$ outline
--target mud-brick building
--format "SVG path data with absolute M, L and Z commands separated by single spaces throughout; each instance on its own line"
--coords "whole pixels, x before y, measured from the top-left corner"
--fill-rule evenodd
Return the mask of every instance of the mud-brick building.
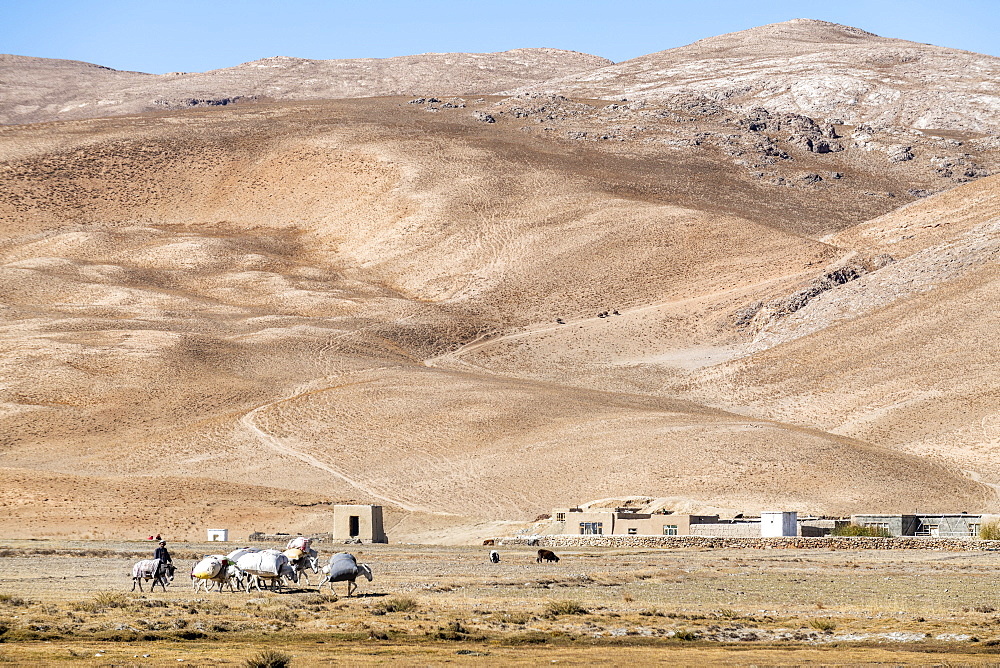
M 551 522 L 540 533 L 544 535 L 570 534 L 587 535 L 692 535 L 691 526 L 701 524 L 718 524 L 719 515 L 697 515 L 677 514 L 667 511 L 648 513 L 638 512 L 635 508 L 615 508 L 586 509 L 578 508 L 557 508 L 553 510 Z
M 334 505 L 333 528 L 331 534 L 332 540 L 352 540 L 370 543 L 387 543 L 388 539 L 384 532 L 383 523 L 382 507 L 375 505 L 355 505 Z
M 978 537 L 984 519 L 984 515 L 973 515 L 965 513 L 951 514 L 918 514 L 868 514 L 851 516 L 852 523 L 861 526 L 883 529 L 893 536 L 961 537 Z

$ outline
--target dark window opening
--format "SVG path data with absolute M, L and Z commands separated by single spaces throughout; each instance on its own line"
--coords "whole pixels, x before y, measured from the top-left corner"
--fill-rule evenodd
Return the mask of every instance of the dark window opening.
M 353 538 L 359 536 L 360 532 L 360 520 L 359 516 L 349 516 L 349 536 Z

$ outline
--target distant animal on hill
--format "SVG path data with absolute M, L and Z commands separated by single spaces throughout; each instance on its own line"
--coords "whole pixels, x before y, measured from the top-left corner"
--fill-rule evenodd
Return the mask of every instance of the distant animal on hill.
M 334 590 L 333 582 L 347 581 L 348 585 L 347 595 L 349 598 L 357 587 L 355 581 L 358 575 L 363 575 L 370 583 L 373 579 L 372 569 L 366 564 L 358 564 L 354 555 L 345 552 L 332 555 L 329 564 L 322 568 L 325 575 L 324 580 L 319 584 L 320 591 L 324 583 L 329 583 L 332 594 Z
M 500 561 L 500 556 L 498 551 L 494 550 L 492 550 L 489 555 L 491 563 L 499 563 Z
M 158 559 L 147 559 L 135 563 L 132 570 L 132 578 L 133 582 L 132 591 L 134 591 L 137 584 L 141 593 L 142 591 L 142 580 L 152 581 L 150 592 L 155 589 L 156 584 L 159 584 L 165 593 L 166 584 L 173 580 L 175 569 L 173 565 L 165 563 Z
M 484 546 L 494 546 L 496 543 L 495 539 L 486 539 L 482 542 Z
M 559 562 L 559 557 L 555 553 L 549 550 L 545 549 L 538 549 L 536 563 L 549 562 Z

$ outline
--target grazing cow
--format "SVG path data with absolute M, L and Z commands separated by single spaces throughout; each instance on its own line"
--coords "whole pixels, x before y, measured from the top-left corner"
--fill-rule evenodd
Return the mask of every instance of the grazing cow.
M 486 539 L 482 542 L 484 546 L 494 546 L 496 543 L 495 539 Z
M 151 588 L 151 593 L 155 588 L 156 584 L 160 584 L 164 592 L 166 586 L 174 577 L 175 569 L 173 565 L 164 562 L 158 559 L 148 559 L 137 562 L 132 568 L 133 592 L 137 584 L 142 593 L 142 580 L 152 581 Z
M 537 563 L 548 562 L 559 562 L 559 557 L 555 553 L 549 550 L 545 549 L 539 549 L 537 553 L 538 555 L 536 561 Z
M 498 551 L 494 550 L 492 550 L 489 555 L 491 563 L 499 563 L 500 561 L 500 556 Z

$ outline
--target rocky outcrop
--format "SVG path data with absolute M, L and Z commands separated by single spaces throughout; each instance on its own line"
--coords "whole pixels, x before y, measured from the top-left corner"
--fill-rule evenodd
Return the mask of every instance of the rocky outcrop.
M 867 274 L 890 264 L 895 260 L 888 254 L 880 254 L 872 258 L 853 257 L 831 266 L 807 285 L 786 296 L 766 302 L 758 301 L 734 312 L 732 316 L 732 322 L 736 328 L 756 332 L 778 319 L 796 312 L 807 305 L 811 300 L 828 291 L 860 278 Z M 819 175 L 805 175 L 805 180 L 814 177 L 820 179 Z
M 532 86 L 524 91 L 558 93 L 577 98 L 659 100 L 681 93 L 699 93 L 731 109 L 766 107 L 772 112 L 800 113 L 815 118 L 837 119 L 850 125 L 880 120 L 895 126 L 993 132 L 1000 122 L 1000 97 L 992 83 L 1000 79 L 1000 58 L 875 35 L 860 29 L 823 21 L 798 19 L 700 40 L 691 44 Z

